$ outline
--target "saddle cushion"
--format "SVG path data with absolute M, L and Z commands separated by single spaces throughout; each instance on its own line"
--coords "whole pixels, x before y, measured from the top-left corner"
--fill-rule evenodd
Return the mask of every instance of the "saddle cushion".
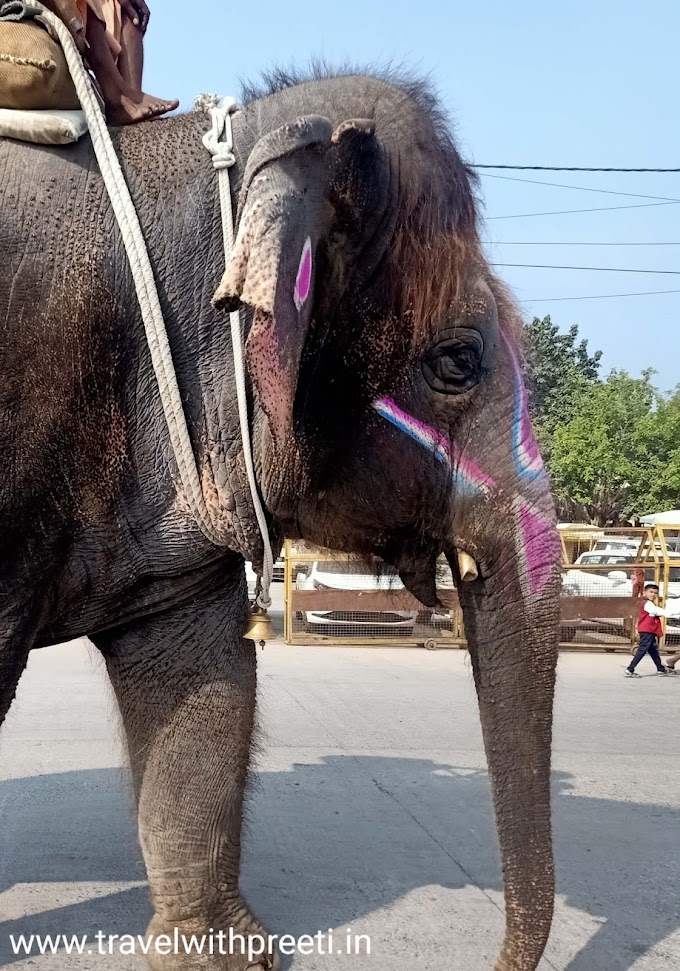
M 61 46 L 35 21 L 0 21 L 0 108 L 25 110 L 46 109 L 77 110 L 80 106 Z
M 58 145 L 73 143 L 84 135 L 88 128 L 84 113 L 80 110 L 49 111 L 45 110 L 24 111 L 20 110 L 0 109 L 0 136 L 33 143 Z

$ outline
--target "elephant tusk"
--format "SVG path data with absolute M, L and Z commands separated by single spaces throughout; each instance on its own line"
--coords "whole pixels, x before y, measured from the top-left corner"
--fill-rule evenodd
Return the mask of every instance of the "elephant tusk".
M 473 557 L 467 553 L 462 551 L 457 551 L 457 559 L 461 580 L 464 582 L 470 582 L 475 580 L 479 577 L 479 572 L 477 564 Z

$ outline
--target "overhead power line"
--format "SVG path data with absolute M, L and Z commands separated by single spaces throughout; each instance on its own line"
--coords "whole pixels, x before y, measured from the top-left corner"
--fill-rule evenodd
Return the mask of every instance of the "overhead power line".
M 674 201 L 665 201 L 639 204 L 571 210 L 540 212 L 526 213 L 495 216 L 486 216 L 486 220 L 512 219 L 533 217 L 538 216 L 549 216 L 563 214 L 596 212 L 622 210 L 626 209 L 655 207 L 679 204 Z
M 660 196 L 626 192 L 581 186 L 577 186 L 509 176 L 497 175 L 486 172 L 482 175 L 486 178 L 552 187 L 602 194 L 606 194 L 671 202 L 680 202 L 680 199 L 675 197 L 660 197 Z
M 595 267 L 564 265 L 548 265 L 505 263 L 493 262 L 490 266 L 503 267 L 538 268 L 568 270 L 609 272 L 643 274 L 666 275 L 680 275 L 680 271 L 630 268 Z
M 605 247 L 616 246 L 629 247 L 652 246 L 680 246 L 680 242 L 598 242 L 588 241 L 584 242 L 572 241 L 565 242 L 553 241 L 546 241 L 538 242 L 530 241 L 482 240 L 483 245 L 503 245 L 526 246 L 584 246 Z
M 664 290 L 622 293 L 562 297 L 540 298 L 534 298 L 523 301 L 529 303 L 566 301 L 581 300 L 608 299 L 632 297 L 662 294 L 669 294 L 680 293 L 680 289 L 672 289 L 668 290 Z
M 680 173 L 680 168 L 636 168 L 602 167 L 556 166 L 512 165 L 495 165 L 476 163 L 470 163 L 469 168 L 480 169 L 515 170 L 524 171 L 592 172 L 615 173 Z

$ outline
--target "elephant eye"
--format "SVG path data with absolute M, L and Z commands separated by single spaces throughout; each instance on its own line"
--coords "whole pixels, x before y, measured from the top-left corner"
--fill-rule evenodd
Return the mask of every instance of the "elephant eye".
M 479 331 L 469 328 L 458 328 L 453 332 L 441 337 L 438 341 L 429 346 L 422 359 L 422 369 L 425 380 L 434 391 L 446 394 L 459 394 L 469 390 L 479 383 L 482 371 L 482 360 L 484 352 L 484 340 Z

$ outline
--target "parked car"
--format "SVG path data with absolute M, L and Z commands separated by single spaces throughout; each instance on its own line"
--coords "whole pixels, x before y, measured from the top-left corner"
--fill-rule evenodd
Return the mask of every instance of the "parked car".
M 580 555 L 575 562 L 575 566 L 593 566 L 612 567 L 607 572 L 589 571 L 571 568 L 563 573 L 562 582 L 562 595 L 567 596 L 632 598 L 633 594 L 633 584 L 630 570 L 616 569 L 617 566 L 633 566 L 636 562 L 636 551 L 630 552 L 595 549 Z M 623 619 L 590 618 L 580 622 L 562 626 L 562 640 L 572 640 L 574 636 L 574 629 L 579 626 L 592 628 L 605 626 L 617 628 L 623 625 Z M 668 594 L 669 599 L 680 597 L 680 568 L 670 568 Z M 673 640 L 680 637 L 680 626 L 676 620 L 669 620 L 666 627 L 666 640 Z M 648 581 L 654 580 L 654 570 L 646 565 L 645 572 Z M 663 581 L 660 585 L 660 593 L 664 596 L 664 586 Z
M 612 563 L 631 563 L 635 562 L 637 551 L 637 546 L 634 550 L 631 548 L 622 548 L 618 547 L 614 549 L 595 549 L 591 551 L 582 553 L 575 561 L 575 565 L 600 565 Z
M 625 538 L 608 538 L 597 541 L 591 552 L 616 552 L 616 551 L 637 553 L 642 541 L 643 537 L 637 538 Z
M 572 568 L 563 573 L 563 591 L 564 595 L 585 596 L 633 596 L 631 570 L 616 569 L 617 565 L 630 567 L 636 565 L 636 552 L 593 551 L 581 554 L 574 563 L 575 568 L 582 565 L 609 566 L 613 568 L 609 571 L 583 571 Z M 680 597 L 680 567 L 671 567 L 669 573 L 669 586 L 667 596 L 671 598 Z M 646 580 L 653 581 L 655 574 L 654 569 L 647 563 L 644 567 Z M 663 580 L 660 585 L 660 594 L 665 595 Z
M 296 588 L 300 590 L 389 591 L 403 591 L 404 586 L 393 568 L 383 564 L 379 571 L 373 572 L 368 564 L 356 561 L 328 560 L 311 562 L 307 572 L 299 571 L 296 580 Z M 309 625 L 327 627 L 329 633 L 349 633 L 350 629 L 387 628 L 391 631 L 412 632 L 416 622 L 417 611 L 339 611 L 317 610 L 304 611 L 304 618 Z

